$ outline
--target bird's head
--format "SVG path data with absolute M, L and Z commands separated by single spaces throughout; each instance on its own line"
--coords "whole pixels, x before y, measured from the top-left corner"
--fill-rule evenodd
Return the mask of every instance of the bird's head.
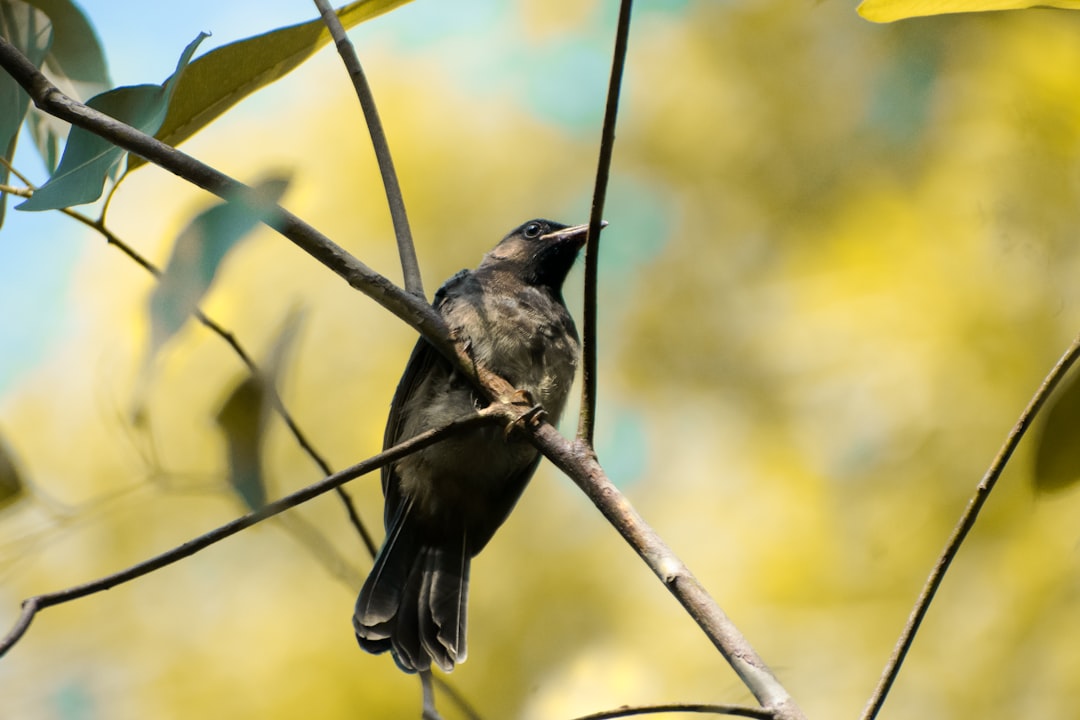
M 534 219 L 523 224 L 512 231 L 485 257 L 481 267 L 486 266 L 513 273 L 527 284 L 547 287 L 557 294 L 561 291 L 562 285 L 586 240 L 588 225 L 569 226 L 545 219 Z

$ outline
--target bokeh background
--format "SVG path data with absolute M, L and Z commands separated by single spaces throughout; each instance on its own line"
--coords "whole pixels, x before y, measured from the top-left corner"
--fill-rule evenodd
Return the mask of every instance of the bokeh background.
M 601 261 L 600 459 L 644 515 L 707 586 L 813 719 L 858 716 L 934 558 L 1011 424 L 1079 326 L 1080 14 L 1051 10 L 934 18 L 878 27 L 858 19 L 851 2 L 640 1 L 635 12 Z M 178 544 L 244 512 L 226 484 L 226 448 L 214 418 L 243 368 L 221 340 L 192 324 L 159 357 L 147 398 L 147 426 L 134 427 L 131 412 L 146 341 L 150 277 L 97 236 L 61 216 L 10 212 L 0 240 L 0 428 L 33 492 L 0 514 L 0 626 L 14 621 L 21 598 L 91 580 Z M 399 718 L 419 715 L 419 686 L 388 659 L 359 652 L 348 621 L 369 560 L 334 496 L 326 496 L 146 578 L 42 613 L 0 665 L 0 716 L 15 718 Z M 417 1 L 353 31 L 394 149 L 429 293 L 460 267 L 472 266 L 508 229 L 535 215 L 582 222 L 588 211 L 616 8 L 612 0 Z M 544 465 L 512 517 L 474 565 L 468 660 L 449 679 L 485 717 L 548 720 L 634 703 L 751 701 L 746 690 L 680 608 L 568 480 Z M 935 602 L 882 718 L 1072 717 L 1080 710 L 1080 495 L 1035 493 L 1026 445 L 1013 461 Z M 414 334 L 281 238 L 262 230 L 229 258 L 203 308 L 262 358 L 291 308 L 303 308 L 304 322 L 283 382 L 285 400 L 315 444 L 339 469 L 378 451 L 388 403 Z M 327 50 L 189 141 L 183 149 L 243 180 L 293 172 L 284 203 L 376 269 L 399 278 L 389 221 L 360 112 L 334 52 Z M 147 16 L 144 4 L 88 0 L 81 4 L 100 31 L 117 84 L 163 81 L 197 31 L 215 33 L 202 50 L 314 15 L 304 2 L 162 4 Z M 168 174 L 147 166 L 125 181 L 108 211 L 111 229 L 161 264 L 178 232 L 211 199 Z M 320 474 L 275 420 L 265 454 L 274 496 L 317 480 Z M 378 481 L 370 476 L 349 484 L 365 519 L 381 537 Z M 567 300 L 580 318 L 580 269 L 568 281 Z M 40 163 L 22 152 L 18 166 L 40 182 Z

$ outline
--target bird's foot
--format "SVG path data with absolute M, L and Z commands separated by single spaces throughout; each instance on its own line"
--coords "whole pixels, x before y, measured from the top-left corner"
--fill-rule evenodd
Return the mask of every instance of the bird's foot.
M 513 397 L 508 402 L 511 406 L 527 408 L 506 426 L 504 436 L 508 439 L 515 430 L 523 430 L 528 426 L 537 424 L 546 417 L 546 412 L 542 406 L 536 403 L 529 392 L 525 390 L 516 390 Z

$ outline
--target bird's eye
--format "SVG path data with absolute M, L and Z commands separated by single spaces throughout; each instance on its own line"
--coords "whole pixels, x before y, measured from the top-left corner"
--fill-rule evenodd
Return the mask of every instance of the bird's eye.
M 529 239 L 533 239 L 539 237 L 542 232 L 542 226 L 538 223 L 534 222 L 527 224 L 523 231 L 524 236 Z

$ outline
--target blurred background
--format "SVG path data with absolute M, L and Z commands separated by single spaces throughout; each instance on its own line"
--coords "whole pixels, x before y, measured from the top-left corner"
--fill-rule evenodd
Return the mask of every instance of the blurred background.
M 851 2 L 636 2 L 601 259 L 600 459 L 631 500 L 704 583 L 812 718 L 855 718 L 862 709 L 936 555 L 1004 437 L 1045 374 L 1080 327 L 1080 264 L 1076 228 L 1080 198 L 1080 14 L 1053 10 L 932 18 L 879 27 L 858 19 Z M 226 446 L 214 418 L 244 368 L 220 339 L 190 323 L 158 357 L 141 428 L 131 418 L 146 339 L 150 277 L 96 235 L 60 215 L 9 212 L 0 240 L 0 428 L 33 492 L 0 514 L 0 626 L 7 631 L 24 597 L 88 581 L 164 551 L 245 511 L 226 484 Z M 0 664 L 0 716 L 39 719 L 242 717 L 394 718 L 419 716 L 418 682 L 356 647 L 349 618 L 369 557 L 331 494 L 141 580 L 43 612 Z M 398 164 L 429 295 L 457 269 L 473 266 L 507 230 L 534 216 L 583 223 L 589 206 L 617 5 L 613 0 L 417 1 L 353 30 Z M 629 703 L 753 701 L 722 658 L 571 482 L 545 463 L 514 514 L 473 566 L 468 661 L 448 678 L 485 718 L 560 719 Z M 1029 447 L 1022 446 L 945 582 L 881 718 L 1072 717 L 1080 706 L 1080 494 L 1034 492 Z M 281 389 L 298 422 L 337 469 L 376 453 L 392 393 L 415 334 L 279 236 L 261 230 L 228 259 L 203 307 L 261 359 L 292 308 L 305 316 Z M 360 111 L 337 55 L 327 49 L 187 142 L 182 149 L 247 182 L 284 170 L 294 174 L 284 204 L 376 269 L 399 280 L 391 226 Z M 100 33 L 117 85 L 163 81 L 199 30 L 214 33 L 200 51 L 315 15 L 305 2 L 179 3 L 145 15 L 142 4 L 89 0 L 80 3 Z M 164 171 L 144 166 L 123 183 L 108 213 L 109 228 L 160 265 L 181 228 L 212 200 Z M 273 497 L 322 476 L 275 419 L 264 452 Z M 381 496 L 375 475 L 349 483 L 364 519 L 381 538 Z M 580 267 L 568 281 L 567 301 L 580 319 Z M 16 165 L 40 183 L 41 162 L 22 151 Z

